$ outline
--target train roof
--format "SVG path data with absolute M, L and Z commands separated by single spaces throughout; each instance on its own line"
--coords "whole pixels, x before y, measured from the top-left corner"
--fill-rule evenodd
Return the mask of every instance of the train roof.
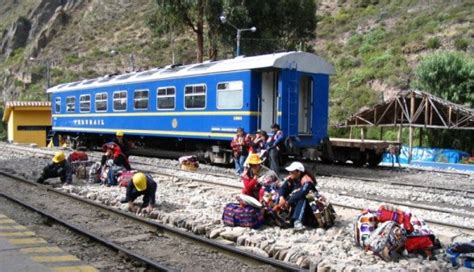
M 98 78 L 66 83 L 51 87 L 46 91 L 50 93 L 95 88 L 134 83 L 181 77 L 201 75 L 216 73 L 267 68 L 273 67 L 276 68 L 291 68 L 301 72 L 325 74 L 331 75 L 335 73 L 333 66 L 319 56 L 310 53 L 300 52 L 286 52 L 248 57 L 242 56 L 231 59 L 187 65 L 170 65 L 163 68 L 155 68 L 150 70 L 114 75 L 108 75 Z

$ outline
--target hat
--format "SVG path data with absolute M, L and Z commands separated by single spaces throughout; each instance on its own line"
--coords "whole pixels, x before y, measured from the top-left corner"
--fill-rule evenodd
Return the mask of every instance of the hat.
M 145 175 L 143 173 L 139 172 L 137 173 L 135 173 L 132 178 L 132 181 L 137 191 L 141 192 L 147 189 L 147 179 Z
M 262 162 L 262 161 L 259 155 L 255 153 L 251 153 L 248 158 L 248 159 L 247 163 L 250 164 L 255 165 L 257 164 L 261 164 Z
M 292 162 L 289 166 L 285 168 L 286 170 L 290 172 L 293 171 L 297 170 L 304 173 L 305 169 L 302 163 L 298 162 Z
M 65 160 L 65 154 L 61 151 L 57 152 L 56 152 L 52 160 L 55 163 L 59 163 Z
M 116 133 L 116 136 L 121 137 L 125 136 L 124 135 L 124 132 L 122 130 L 118 130 Z

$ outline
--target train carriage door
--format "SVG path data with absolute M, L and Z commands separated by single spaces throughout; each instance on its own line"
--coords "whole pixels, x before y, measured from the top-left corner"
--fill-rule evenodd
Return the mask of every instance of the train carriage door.
M 262 82 L 260 107 L 261 111 L 260 120 L 260 129 L 268 131 L 273 123 L 277 123 L 277 102 L 278 102 L 276 89 L 277 83 L 277 72 L 273 71 L 266 72 L 262 72 Z
M 305 135 L 311 134 L 311 130 L 313 106 L 313 97 L 312 93 L 313 85 L 313 81 L 311 77 L 306 76 L 302 76 L 299 83 L 299 97 L 298 102 L 299 100 L 298 117 L 298 135 Z
M 288 98 L 287 103 L 287 108 L 288 106 L 287 112 L 288 136 L 297 136 L 298 132 L 298 124 L 299 112 L 301 108 L 299 105 L 298 96 L 299 98 L 298 81 L 298 73 L 296 70 L 296 64 L 290 66 L 288 70 L 287 69 L 286 85 Z

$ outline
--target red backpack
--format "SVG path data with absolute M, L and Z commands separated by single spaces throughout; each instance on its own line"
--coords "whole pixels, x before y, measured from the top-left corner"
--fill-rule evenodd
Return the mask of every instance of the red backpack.
M 74 151 L 69 155 L 68 160 L 70 162 L 83 161 L 87 161 L 88 159 L 88 155 L 83 151 Z

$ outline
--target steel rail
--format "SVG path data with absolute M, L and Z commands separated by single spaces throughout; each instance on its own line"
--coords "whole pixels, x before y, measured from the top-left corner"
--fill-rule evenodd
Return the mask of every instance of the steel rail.
M 368 197 L 364 197 L 364 199 L 371 201 L 385 203 L 397 205 L 410 207 L 413 208 L 420 209 L 437 212 L 450 214 L 462 217 L 469 217 L 474 218 L 474 214 L 460 212 L 452 211 L 447 209 L 437 208 L 419 205 L 415 205 L 413 204 L 390 200 L 384 200 Z M 353 195 L 347 194 L 340 194 L 338 195 L 343 196 L 354 197 Z
M 468 226 L 459 225 L 455 224 L 447 223 L 436 220 L 424 219 L 425 222 L 431 223 L 439 225 L 444 226 L 461 229 L 465 230 L 474 231 L 474 227 Z M 348 205 L 343 204 L 335 202 L 331 202 L 332 205 L 335 206 L 348 209 L 358 210 L 360 211 L 365 209 L 367 207 L 359 207 Z
M 416 187 L 420 188 L 433 189 L 445 191 L 461 192 L 464 193 L 474 194 L 474 190 L 467 190 L 454 188 L 450 188 L 441 186 L 429 186 L 417 184 L 399 182 L 395 182 L 387 181 L 385 182 L 378 179 L 348 176 L 333 174 L 318 174 L 318 176 L 327 177 L 334 177 L 343 179 L 347 179 L 358 180 L 366 182 L 378 183 L 390 185 L 395 185 L 409 187 Z
M 81 202 L 89 204 L 120 215 L 139 222 L 150 225 L 162 230 L 203 244 L 207 246 L 211 246 L 250 260 L 273 266 L 288 271 L 301 271 L 302 269 L 296 266 L 277 260 L 257 255 L 244 250 L 238 249 L 234 247 L 210 240 L 210 239 L 180 230 L 148 219 L 109 207 L 100 203 L 97 203 L 87 199 L 54 189 L 44 185 L 41 185 L 23 178 L 1 171 L 0 174 L 33 186 L 41 187 L 47 191 L 53 192 L 63 196 L 75 199 Z
M 155 269 L 159 271 L 174 271 L 174 270 L 160 263 L 154 261 L 146 257 L 137 254 L 129 250 L 99 236 L 80 227 L 68 222 L 61 219 L 51 214 L 36 208 L 12 196 L 10 196 L 0 191 L 0 197 L 2 197 L 18 204 L 29 209 L 70 229 L 79 234 L 87 237 L 115 251 L 126 255 L 144 264 L 147 268 L 151 268 Z
M 328 177 L 334 177 L 346 179 L 352 179 L 359 180 L 367 182 L 377 182 L 392 185 L 423 188 L 457 192 L 472 194 L 474 194 L 474 190 L 466 190 L 454 188 L 450 188 L 441 186 L 428 186 L 417 184 L 398 182 L 382 182 L 377 179 L 365 177 L 358 177 L 348 176 L 333 174 L 327 174 L 314 172 L 319 176 Z M 208 175 L 212 176 L 225 178 L 229 178 L 228 174 L 222 173 L 204 173 L 200 170 L 194 171 L 179 169 L 179 171 L 190 173 L 195 173 L 203 175 Z M 430 170 L 420 169 L 414 168 L 413 170 L 421 172 L 430 172 L 441 173 L 451 175 L 460 175 L 470 177 L 470 174 L 444 171 L 436 170 Z M 154 165 L 150 163 L 134 162 L 135 165 L 142 165 L 150 167 L 154 167 L 158 166 L 163 168 L 176 171 L 176 169 L 168 166 L 162 165 Z M 379 166 L 373 169 L 377 171 L 389 171 L 392 169 L 387 166 Z M 51 155 L 50 152 L 42 150 L 35 150 L 39 153 Z M 360 167 L 356 167 L 349 165 L 343 167 L 346 167 L 360 169 Z M 154 173 L 165 175 L 170 175 L 165 173 L 160 173 L 155 171 Z M 97 159 L 95 154 L 90 157 Z M 402 168 L 408 171 L 413 169 Z M 15 149 L 22 149 L 17 147 L 12 147 Z M 153 171 L 145 170 L 146 171 L 153 172 Z M 144 169 L 136 169 L 138 170 L 142 170 Z

